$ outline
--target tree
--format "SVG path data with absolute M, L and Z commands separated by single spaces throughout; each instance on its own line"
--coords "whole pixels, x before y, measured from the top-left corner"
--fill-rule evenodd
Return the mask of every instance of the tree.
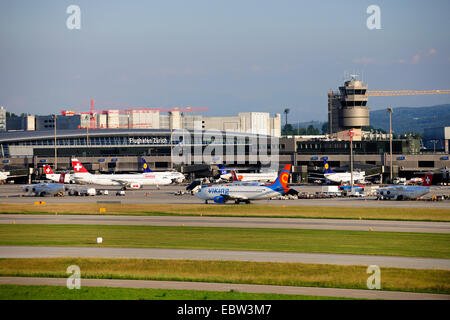
M 309 125 L 307 128 L 306 133 L 308 135 L 316 135 L 320 134 L 319 129 L 315 128 L 313 125 Z
M 293 135 L 295 134 L 295 130 L 293 128 L 291 124 L 286 124 L 283 129 L 283 135 Z
M 328 122 L 324 122 L 326 123 L 323 123 L 321 131 L 322 131 L 322 134 L 327 134 L 329 133 L 329 129 Z

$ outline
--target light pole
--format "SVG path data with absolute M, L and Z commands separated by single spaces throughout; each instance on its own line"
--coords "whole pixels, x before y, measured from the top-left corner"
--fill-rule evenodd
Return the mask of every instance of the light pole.
M 392 131 L 392 117 L 391 117 L 393 110 L 390 106 L 388 109 L 387 107 L 387 111 L 389 114 L 389 121 L 390 145 L 390 180 L 392 184 L 393 175 L 392 158 L 392 140 L 393 136 Z
M 437 142 L 439 142 L 439 140 L 430 140 L 430 143 L 431 141 L 434 145 L 434 148 L 433 153 L 436 153 L 436 148 L 435 147 Z
M 55 165 L 55 172 L 57 169 L 57 149 L 56 128 L 56 114 L 52 115 L 54 116 L 54 158 L 55 162 L 54 167 Z
M 350 161 L 351 181 L 351 187 L 350 194 L 354 193 L 353 192 L 354 183 L 353 176 L 353 137 L 355 134 L 355 133 L 351 128 L 346 135 L 348 135 L 350 138 Z
M 287 135 L 286 129 L 287 123 L 287 116 L 290 111 L 290 110 L 289 108 L 285 108 L 284 110 L 285 116 L 285 135 Z

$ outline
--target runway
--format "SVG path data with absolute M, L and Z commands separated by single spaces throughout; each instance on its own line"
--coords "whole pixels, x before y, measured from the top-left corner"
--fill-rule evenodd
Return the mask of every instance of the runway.
M 429 269 L 450 270 L 450 259 L 444 259 L 390 256 L 360 255 L 303 253 L 281 252 L 249 251 L 214 250 L 169 249 L 151 248 L 138 248 L 74 247 L 24 246 L 0 246 L 0 258 L 42 258 L 73 257 L 86 258 L 90 257 L 103 258 L 132 258 L 155 259 L 173 259 L 229 261 L 279 262 L 318 264 L 355 265 L 377 265 L 381 267 L 405 268 L 414 269 Z
M 239 292 L 302 295 L 334 297 L 341 297 L 357 299 L 377 299 L 400 300 L 450 300 L 450 295 L 406 292 L 373 290 L 327 288 L 305 287 L 285 286 L 220 283 L 196 282 L 168 281 L 140 280 L 93 279 L 85 279 L 81 278 L 81 287 L 98 287 L 121 288 L 154 289 L 181 290 L 219 291 L 228 292 L 232 290 Z M 34 285 L 57 286 L 66 286 L 67 278 L 47 278 L 25 277 L 0 277 L 0 285 Z
M 0 217 L 0 224 L 10 224 L 14 222 L 16 224 L 64 224 L 87 225 L 128 225 L 151 226 L 175 226 L 216 227 L 251 228 L 275 228 L 298 229 L 337 230 L 368 231 L 370 227 L 374 231 L 405 232 L 436 233 L 450 233 L 450 222 L 395 221 L 377 220 L 328 219 L 285 218 L 229 217 L 185 216 L 126 216 L 114 215 L 110 216 L 104 215 L 43 215 L 3 214 Z

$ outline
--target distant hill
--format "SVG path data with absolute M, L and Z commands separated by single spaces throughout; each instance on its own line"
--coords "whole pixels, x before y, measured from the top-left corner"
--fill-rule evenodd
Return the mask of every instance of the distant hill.
M 423 133 L 424 128 L 446 126 L 450 126 L 450 104 L 443 104 L 445 105 L 440 105 L 424 107 L 403 107 L 393 108 L 392 121 L 393 130 L 395 134 L 401 134 L 413 132 L 416 133 Z M 389 131 L 389 116 L 385 109 L 370 112 L 370 123 L 374 128 Z M 306 128 L 310 125 L 312 125 L 320 130 L 325 122 L 321 121 L 310 121 L 308 122 L 300 122 L 300 128 Z M 293 129 L 297 129 L 298 123 L 292 123 Z
M 443 104 L 445 105 L 440 105 L 425 107 L 403 107 L 393 108 L 392 119 L 392 127 L 395 134 L 401 134 L 413 132 L 418 133 L 424 133 L 424 128 L 446 126 L 450 126 L 450 104 Z M 375 128 L 379 128 L 389 131 L 389 116 L 385 109 L 370 112 L 370 124 Z

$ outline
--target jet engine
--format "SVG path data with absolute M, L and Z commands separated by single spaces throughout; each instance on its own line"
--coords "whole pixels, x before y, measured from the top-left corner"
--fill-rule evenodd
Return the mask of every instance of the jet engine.
M 128 185 L 128 188 L 133 189 L 139 189 L 141 188 L 141 184 L 137 183 L 132 183 Z
M 213 201 L 216 203 L 224 203 L 226 202 L 224 197 L 222 196 L 218 196 L 214 197 Z

